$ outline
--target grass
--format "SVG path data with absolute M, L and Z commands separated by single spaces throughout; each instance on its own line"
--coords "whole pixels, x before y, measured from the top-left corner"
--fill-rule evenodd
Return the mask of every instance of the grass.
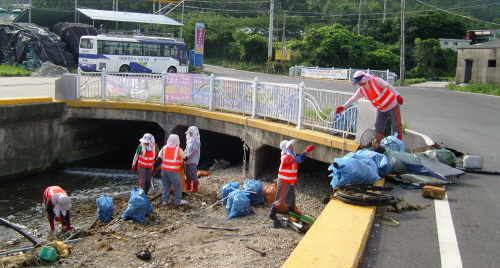
M 482 84 L 475 83 L 471 83 L 463 85 L 456 85 L 452 83 L 451 83 L 445 87 L 452 90 L 460 91 L 477 93 L 490 95 L 499 96 L 500 96 L 500 85 Z
M 24 69 L 17 65 L 7 65 L 3 64 L 1 65 L 0 66 L 0 76 L 3 77 L 15 77 L 26 76 L 30 76 L 32 72 Z

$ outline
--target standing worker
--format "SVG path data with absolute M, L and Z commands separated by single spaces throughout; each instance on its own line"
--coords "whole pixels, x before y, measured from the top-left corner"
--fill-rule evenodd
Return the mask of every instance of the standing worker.
M 289 212 L 294 212 L 295 204 L 295 189 L 298 179 L 297 175 L 298 169 L 298 164 L 303 163 L 308 153 L 315 149 L 314 145 L 309 145 L 302 154 L 296 155 L 294 151 L 294 146 L 295 140 L 293 139 L 289 141 L 284 139 L 280 144 L 281 154 L 281 162 L 278 173 L 277 190 L 275 198 L 269 216 L 274 222 L 274 227 L 278 228 L 281 224 L 276 215 L 277 211 L 284 202 L 288 207 Z
M 388 119 L 390 118 L 392 125 L 393 132 L 397 134 L 398 139 L 402 140 L 403 130 L 401 123 L 400 107 L 403 103 L 403 99 L 395 88 L 379 77 L 375 77 L 362 71 L 358 71 L 354 74 L 351 86 L 358 84 L 360 86 L 354 96 L 341 106 L 338 106 L 335 111 L 337 114 L 342 112 L 347 107 L 362 97 L 366 97 L 377 110 L 376 120 L 374 125 L 375 131 L 377 134 L 377 142 L 379 143 L 384 137 L 384 132 Z
M 50 228 L 50 232 L 52 233 L 55 231 L 54 220 L 61 222 L 62 228 L 63 231 L 74 230 L 70 223 L 70 215 L 69 211 L 71 208 L 71 203 L 69 198 L 67 194 L 61 187 L 57 186 L 51 186 L 46 188 L 43 194 L 43 202 L 45 206 L 46 210 L 46 214 L 49 222 Z
M 159 149 L 155 142 L 154 136 L 149 133 L 145 133 L 143 137 L 139 140 L 140 142 L 133 159 L 132 166 L 132 172 L 136 172 L 136 163 L 138 167 L 139 188 L 144 190 L 146 196 L 152 184 L 152 176 L 155 172 L 153 167 L 154 161 L 159 152 Z
M 155 168 L 161 158 L 161 178 L 163 186 L 162 200 L 162 204 L 165 205 L 169 204 L 170 200 L 170 188 L 173 184 L 174 192 L 174 205 L 184 205 L 188 202 L 182 200 L 182 185 L 180 176 L 178 172 L 181 166 L 181 160 L 187 161 L 187 158 L 183 150 L 179 147 L 180 143 L 179 136 L 175 134 L 171 134 L 168 139 L 166 144 L 161 150 L 158 156 L 159 159 L 155 162 Z
M 186 132 L 186 148 L 185 152 L 188 159 L 185 163 L 186 171 L 186 177 L 187 190 L 193 193 L 198 191 L 199 182 L 197 174 L 197 167 L 199 162 L 200 156 L 200 149 L 201 143 L 199 131 L 196 126 L 190 126 Z M 191 188 L 191 183 L 193 184 Z

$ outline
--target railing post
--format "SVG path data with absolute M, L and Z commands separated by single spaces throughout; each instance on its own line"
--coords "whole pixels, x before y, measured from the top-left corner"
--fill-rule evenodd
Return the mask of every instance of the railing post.
M 161 105 L 165 105 L 166 89 L 166 72 L 164 69 L 161 74 L 162 76 L 161 82 L 162 90 Z
M 386 80 L 388 83 L 389 81 L 389 69 L 387 69 Z
M 81 100 L 81 91 L 80 87 L 81 83 L 80 84 L 81 74 L 81 69 L 79 66 L 77 69 L 76 90 L 76 98 L 77 100 Z
M 257 118 L 256 113 L 257 100 L 258 86 L 258 81 L 259 81 L 257 77 L 256 76 L 253 82 L 253 88 L 252 105 L 252 118 Z
M 106 72 L 105 68 L 103 68 L 101 74 L 101 101 L 106 101 Z
M 299 102 L 298 106 L 299 110 L 298 113 L 297 124 L 296 128 L 299 129 L 303 129 L 302 123 L 304 114 L 304 90 L 305 86 L 304 82 L 301 82 L 299 86 Z
M 351 79 L 351 74 L 352 70 L 350 67 L 348 70 L 348 77 L 347 78 L 349 82 Z
M 215 77 L 213 73 L 212 73 L 209 79 L 209 110 L 212 111 L 213 111 L 213 107 L 214 93 L 214 81 Z

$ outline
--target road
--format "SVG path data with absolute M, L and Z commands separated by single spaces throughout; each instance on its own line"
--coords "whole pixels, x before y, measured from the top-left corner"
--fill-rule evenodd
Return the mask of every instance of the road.
M 498 245 L 500 234 L 497 227 L 500 220 L 500 202 L 497 196 L 500 191 L 500 176 L 471 173 L 467 173 L 447 186 L 448 199 L 445 206 L 430 199 L 422 198 L 420 190 L 407 190 L 396 186 L 391 194 L 400 197 L 415 205 L 430 205 L 420 213 L 411 213 L 389 214 L 393 219 L 399 223 L 399 227 L 388 226 L 389 221 L 383 223 L 376 221 L 371 231 L 362 268 L 373 267 L 395 268 L 408 267 L 498 267 L 500 260 Z M 404 98 L 402 109 L 402 121 L 407 121 L 410 129 L 428 136 L 438 144 L 465 153 L 483 157 L 483 170 L 499 170 L 500 146 L 496 138 L 500 132 L 500 97 L 451 91 L 442 87 L 428 86 L 424 84 L 407 87 L 396 87 Z M 356 88 L 345 82 L 330 81 L 261 74 L 252 72 L 240 71 L 205 65 L 205 71 L 220 77 L 227 77 L 245 80 L 253 80 L 256 76 L 260 81 L 293 84 L 304 82 L 309 88 L 329 89 L 355 93 Z M 0 98 L 39 97 L 54 97 L 54 78 L 31 78 L 0 78 Z
M 500 262 L 500 252 L 498 245 L 500 234 L 497 227 L 500 220 L 500 202 L 497 196 L 500 191 L 500 176 L 472 173 L 468 173 L 452 180 L 453 184 L 447 186 L 447 201 L 443 209 L 443 203 L 436 203 L 431 199 L 424 199 L 421 195 L 421 190 L 409 190 L 396 186 L 390 194 L 400 197 L 415 205 L 430 205 L 421 212 L 405 213 L 385 213 L 399 223 L 399 227 L 391 227 L 392 221 L 381 222 L 376 220 L 370 235 L 362 267 L 400 268 L 405 267 L 498 267 Z M 409 129 L 426 135 L 443 147 L 451 148 L 466 154 L 476 155 L 483 158 L 483 170 L 500 170 L 500 147 L 497 136 L 500 131 L 500 97 L 452 91 L 439 84 L 433 83 L 425 83 L 406 87 L 396 87 L 405 100 L 402 109 L 402 121 L 407 121 Z M 212 73 L 216 76 L 250 80 L 258 77 L 259 81 L 282 83 L 305 83 L 307 87 L 336 90 L 355 93 L 356 89 L 345 82 L 341 82 L 268 75 L 227 69 L 213 66 L 205 66 L 205 71 Z

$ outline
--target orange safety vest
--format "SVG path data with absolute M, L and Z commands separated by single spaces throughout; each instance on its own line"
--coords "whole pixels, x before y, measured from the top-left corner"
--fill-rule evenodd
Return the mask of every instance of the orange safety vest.
M 43 198 L 44 204 L 46 200 L 52 200 L 53 195 L 56 194 L 61 194 L 65 196 L 69 196 L 67 194 L 61 187 L 57 186 L 49 186 L 44 192 Z
M 381 110 L 383 111 L 389 107 L 389 106 L 395 102 L 397 102 L 395 94 L 390 90 L 386 87 L 385 89 L 381 87 L 376 83 L 375 78 L 379 77 L 375 77 L 368 81 L 369 86 L 370 90 L 369 90 L 364 86 L 360 87 L 360 90 L 363 96 L 367 98 L 377 110 Z
M 298 164 L 294 161 L 293 164 L 286 167 L 283 166 L 283 161 L 282 161 L 279 168 L 278 174 L 278 178 L 287 183 L 293 183 L 297 181 L 298 180 L 297 176 L 298 168 Z
M 152 168 L 153 166 L 154 160 L 156 157 L 156 142 L 153 146 L 153 151 L 141 150 L 141 154 L 139 156 L 138 160 L 138 164 L 140 167 L 147 168 Z
M 178 172 L 181 166 L 180 147 L 170 148 L 169 149 L 166 145 L 162 148 L 163 152 L 163 155 L 161 167 L 162 170 L 166 170 L 171 171 Z

